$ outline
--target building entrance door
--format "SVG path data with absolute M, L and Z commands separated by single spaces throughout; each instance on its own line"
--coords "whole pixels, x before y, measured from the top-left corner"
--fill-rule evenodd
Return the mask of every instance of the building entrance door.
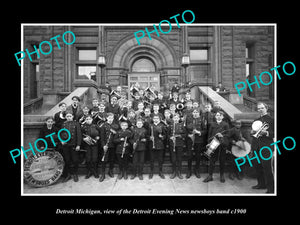
M 147 87 L 151 87 L 152 86 L 154 91 L 155 90 L 160 91 L 160 74 L 158 73 L 153 73 L 149 72 L 145 73 L 141 73 L 137 72 L 138 73 L 133 72 L 128 74 L 128 91 L 130 91 L 130 87 L 136 83 L 137 83 L 140 85 L 140 89 L 141 89 L 145 90 Z M 127 96 L 130 96 L 130 93 L 128 93 L 129 95 Z

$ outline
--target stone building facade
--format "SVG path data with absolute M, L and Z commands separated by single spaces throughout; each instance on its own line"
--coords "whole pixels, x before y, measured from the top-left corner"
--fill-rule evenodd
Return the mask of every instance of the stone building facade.
M 274 35 L 275 29 L 273 25 L 245 25 L 203 26 L 199 24 L 182 25 L 181 28 L 174 26 L 169 34 L 162 34 L 158 37 L 155 32 L 151 33 L 151 41 L 147 35 L 140 40 L 141 46 L 137 42 L 133 33 L 139 30 L 145 30 L 146 26 L 150 32 L 154 29 L 152 24 L 142 25 L 132 24 L 76 25 L 61 25 L 45 26 L 28 24 L 23 26 L 23 51 L 33 52 L 34 46 L 38 47 L 41 42 L 46 40 L 50 42 L 52 46 L 51 54 L 38 56 L 32 53 L 32 62 L 27 56 L 24 60 L 24 103 L 43 96 L 44 103 L 48 101 L 50 105 L 54 105 L 76 88 L 82 86 L 98 86 L 108 81 L 114 88 L 118 85 L 125 87 L 137 81 L 144 85 L 152 85 L 159 89 L 166 90 L 175 82 L 189 82 L 193 84 L 208 86 L 214 86 L 221 82 L 232 94 L 237 93 L 233 84 L 247 79 L 251 80 L 253 76 L 274 67 Z M 256 100 L 272 101 L 274 97 L 274 84 L 261 88 L 257 88 L 251 93 L 245 89 L 241 93 Z M 76 41 L 71 45 L 65 44 L 61 37 L 65 31 L 72 31 L 76 37 Z M 191 60 L 187 67 L 182 67 L 182 58 L 186 53 Z M 56 40 L 49 40 L 57 35 L 61 36 L 57 39 L 60 49 L 57 45 Z M 71 42 L 72 36 L 68 33 L 64 37 Z M 48 53 L 47 45 L 43 45 L 43 51 Z M 105 57 L 105 64 L 100 62 L 100 57 Z

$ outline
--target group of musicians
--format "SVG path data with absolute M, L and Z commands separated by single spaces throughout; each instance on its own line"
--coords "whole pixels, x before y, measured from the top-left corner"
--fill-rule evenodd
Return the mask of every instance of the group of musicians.
M 93 98 L 91 107 L 81 105 L 79 97 L 73 96 L 71 105 L 67 107 L 64 102 L 59 105 L 60 111 L 55 114 L 53 118 L 47 118 L 45 125 L 41 130 L 41 137 L 67 127 L 72 137 L 67 143 L 59 143 L 57 150 L 61 152 L 65 161 L 64 178 L 63 182 L 70 180 L 78 181 L 78 168 L 81 156 L 84 155 L 84 162 L 87 168 L 86 179 L 93 176 L 101 182 L 105 179 L 105 170 L 108 165 L 108 177 L 114 177 L 114 167 L 116 162 L 119 167 L 118 179 L 128 179 L 128 164 L 132 161 L 133 167 L 130 179 L 137 177 L 142 181 L 145 158 L 149 159 L 150 165 L 149 179 L 152 179 L 155 168 L 155 162 L 158 162 L 158 175 L 165 180 L 165 176 L 162 169 L 165 155 L 169 152 L 172 165 L 171 179 L 178 178 L 183 180 L 182 169 L 182 160 L 184 153 L 187 159 L 188 167 L 186 178 L 190 178 L 193 171 L 197 178 L 200 178 L 200 164 L 204 155 L 209 159 L 208 175 L 202 182 L 212 181 L 215 163 L 218 159 L 220 164 L 220 181 L 225 183 L 225 163 L 229 158 L 230 164 L 229 179 L 242 179 L 243 172 L 238 172 L 234 161 L 235 156 L 230 153 L 231 146 L 240 141 L 245 141 L 241 131 L 241 121 L 231 121 L 224 111 L 220 107 L 217 101 L 213 106 L 209 103 L 203 105 L 192 99 L 189 91 L 185 92 L 183 98 L 178 98 L 180 89 L 174 86 L 166 98 L 165 93 L 154 91 L 150 88 L 142 89 L 137 85 L 130 88 L 132 100 L 128 100 L 127 96 L 121 89 L 112 91 L 107 102 Z M 272 185 L 271 176 L 268 172 L 266 182 L 264 176 L 265 165 L 257 169 L 259 174 L 258 184 L 255 188 L 263 189 L 267 185 Z M 211 155 L 207 149 L 213 148 L 212 143 L 214 139 L 218 144 Z M 67 139 L 69 134 L 63 131 L 60 137 Z M 274 133 L 267 132 L 264 136 L 271 137 Z M 192 169 L 192 164 L 195 159 L 194 171 Z M 98 174 L 98 165 L 100 165 L 100 174 Z M 268 191 L 272 190 L 268 186 Z

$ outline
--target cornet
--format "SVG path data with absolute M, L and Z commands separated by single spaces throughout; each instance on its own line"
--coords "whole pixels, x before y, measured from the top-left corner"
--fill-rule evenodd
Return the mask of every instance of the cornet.
M 265 122 L 264 123 L 258 120 L 259 121 L 254 121 L 252 125 L 252 130 L 256 133 L 252 135 L 253 137 L 258 138 L 263 135 L 261 133 L 261 132 L 267 130 L 269 128 L 269 124 Z

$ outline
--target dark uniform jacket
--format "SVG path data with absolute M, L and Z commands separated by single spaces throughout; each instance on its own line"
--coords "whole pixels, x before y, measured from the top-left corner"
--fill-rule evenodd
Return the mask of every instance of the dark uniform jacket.
M 54 126 L 51 127 L 51 129 L 48 128 L 46 124 L 44 124 L 44 125 L 41 129 L 39 134 L 39 138 L 43 138 L 47 143 L 47 149 L 49 148 L 53 148 L 55 147 L 52 142 L 51 137 L 53 138 L 55 143 L 58 143 L 59 141 L 57 136 L 58 130 L 58 128 Z M 44 147 L 45 149 L 45 145 L 44 142 L 40 142 L 42 141 L 38 142 L 38 148 Z M 46 138 L 47 135 L 51 134 L 54 133 L 56 134 L 50 136 Z
M 83 112 L 80 105 L 78 104 L 76 108 L 74 108 L 72 104 L 71 105 L 67 107 L 66 111 L 72 112 L 73 114 L 73 119 L 74 121 L 78 121 L 79 119 L 83 114 Z
M 133 135 L 132 142 L 137 144 L 135 151 L 145 151 L 146 149 L 146 145 L 148 138 L 149 140 L 149 135 L 147 131 L 144 127 L 140 128 L 136 127 L 133 130 Z M 142 141 L 142 139 L 147 139 L 144 141 Z
M 111 124 L 110 124 L 107 122 L 106 122 L 101 126 L 100 131 L 101 147 L 106 146 L 104 145 L 108 144 L 108 148 L 114 148 L 115 146 L 114 142 L 113 141 L 115 134 L 114 135 L 111 131 L 111 129 L 117 132 L 119 129 L 120 128 L 118 124 L 114 122 Z
M 194 134 L 194 143 L 203 143 L 206 141 L 207 133 L 207 126 L 205 125 L 205 121 L 200 117 L 196 118 L 192 118 L 188 120 L 186 125 L 187 131 L 188 134 L 192 134 L 194 129 L 201 132 L 201 133 L 200 137 L 198 134 Z
M 163 124 L 161 123 L 160 123 L 156 125 L 155 124 L 151 124 L 150 127 L 150 137 L 153 136 L 154 136 L 154 145 L 155 149 L 164 149 L 164 140 L 166 137 L 166 133 L 167 133 L 165 128 Z M 153 143 L 151 139 L 150 143 L 152 147 L 153 145 Z M 161 139 L 159 136 L 160 133 L 163 137 Z
M 117 104 L 113 105 L 110 103 L 108 103 L 106 109 L 105 107 L 105 111 L 108 113 L 110 112 L 114 114 L 114 119 L 117 121 L 119 118 L 121 114 L 121 109 L 119 105 Z
M 81 129 L 79 123 L 75 121 L 67 121 L 63 123 L 62 128 L 64 128 L 68 129 L 71 135 L 71 139 L 65 144 L 75 146 L 79 146 L 81 145 L 82 137 Z M 66 140 L 69 138 L 69 134 L 65 131 L 62 131 L 60 134 L 62 140 Z
M 123 130 L 122 129 L 118 131 L 114 138 L 114 142 L 116 145 L 116 154 L 122 154 L 123 149 L 125 141 L 126 136 L 127 138 L 126 142 L 127 146 L 125 146 L 125 150 L 124 154 L 128 154 L 129 152 L 129 147 L 132 142 L 132 133 L 129 129 Z M 120 140 L 123 138 L 124 138 L 124 140 Z
M 176 147 L 180 147 L 184 146 L 184 139 L 186 135 L 186 129 L 183 124 L 184 123 L 175 123 L 175 126 L 173 121 L 172 124 L 170 124 L 168 131 L 168 136 L 171 137 L 174 135 L 175 135 L 176 139 Z M 173 147 L 173 141 L 171 141 Z M 175 131 L 174 129 L 175 128 Z
M 271 143 L 273 143 L 274 133 L 274 119 L 269 115 L 267 114 L 255 120 L 256 121 L 260 120 L 260 121 L 264 123 L 265 121 L 269 126 L 270 127 L 266 130 L 269 132 L 269 136 L 264 135 L 257 138 L 253 137 L 252 141 L 251 146 L 253 150 L 258 150 L 263 147 L 266 146 L 270 146 Z
M 66 116 L 66 111 L 62 112 L 61 111 L 57 112 L 54 116 L 55 127 L 56 126 L 59 130 L 62 126 L 62 124 L 66 121 L 65 114 Z

